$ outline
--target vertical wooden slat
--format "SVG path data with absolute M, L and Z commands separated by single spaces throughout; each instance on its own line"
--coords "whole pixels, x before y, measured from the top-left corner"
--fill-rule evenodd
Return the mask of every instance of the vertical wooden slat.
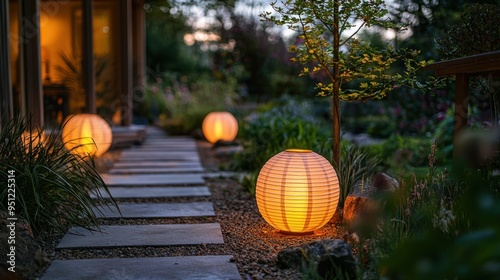
M 40 44 L 40 29 L 39 22 L 40 0 L 21 0 L 21 8 L 20 31 L 21 38 L 20 43 L 20 47 L 23 58 L 23 64 L 22 77 L 24 88 L 24 92 L 26 103 L 26 113 L 31 116 L 32 126 L 42 126 L 44 121 L 43 116 L 43 97 L 41 71 Z
M 146 76 L 145 53 L 146 48 L 145 43 L 145 14 L 143 6 L 144 4 L 144 0 L 134 0 L 133 3 L 133 51 L 134 55 L 133 68 L 134 80 L 133 89 L 142 89 L 144 85 Z
M 121 29 L 121 59 L 122 63 L 121 76 L 121 90 L 123 105 L 122 107 L 124 111 L 122 113 L 123 118 L 122 125 L 128 126 L 132 124 L 133 105 L 132 86 L 133 82 L 132 65 L 132 59 L 133 55 L 132 48 L 132 4 L 131 0 L 120 1 L 121 7 L 120 21 Z
M 96 107 L 95 78 L 94 59 L 93 36 L 93 5 L 92 0 L 82 0 L 82 27 L 83 25 L 82 40 L 83 44 L 82 47 L 83 61 L 82 59 L 83 82 L 83 86 L 86 98 L 86 113 L 94 114 L 97 112 Z
M 7 122 L 13 118 L 12 86 L 11 81 L 10 67 L 9 32 L 10 34 L 9 25 L 9 1 L 0 1 L 0 33 L 2 37 L 0 40 L 0 113 L 0 131 L 5 126 Z
M 457 159 L 458 155 L 458 143 L 460 134 L 467 128 L 468 114 L 468 102 L 469 96 L 468 92 L 469 88 L 469 76 L 465 74 L 456 74 L 455 97 L 455 103 L 454 122 L 453 143 L 454 147 L 453 152 L 453 159 Z

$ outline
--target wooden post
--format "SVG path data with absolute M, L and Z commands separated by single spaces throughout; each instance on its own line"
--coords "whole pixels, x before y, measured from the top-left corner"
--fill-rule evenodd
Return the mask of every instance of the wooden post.
M 10 70 L 10 57 L 9 42 L 10 44 L 9 35 L 10 32 L 9 27 L 9 1 L 0 1 L 0 34 L 2 34 L 2 38 L 0 38 L 0 113 L 0 131 L 13 117 L 13 105 L 12 88 Z
M 143 87 L 145 82 L 146 75 L 146 71 L 145 56 L 146 51 L 145 40 L 146 42 L 145 33 L 145 15 L 143 6 L 144 4 L 144 0 L 134 0 L 133 5 L 133 45 L 133 49 L 134 57 L 133 66 L 134 82 L 133 87 L 134 89 Z
M 43 108 L 43 97 L 41 71 L 40 42 L 40 29 L 39 22 L 40 0 L 21 0 L 21 9 L 20 32 L 21 37 L 20 44 L 21 54 L 23 58 L 22 75 L 26 105 L 26 112 L 31 118 L 31 123 L 34 128 L 36 126 L 41 127 L 44 121 Z
M 95 85 L 96 83 L 95 78 L 94 59 L 93 36 L 93 5 L 92 0 L 82 0 L 82 24 L 83 28 L 82 33 L 82 53 L 83 57 L 82 62 L 83 85 L 84 91 L 86 98 L 86 113 L 96 114 L 96 100 Z
M 121 107 L 123 111 L 122 114 L 123 117 L 122 124 L 129 127 L 132 123 L 133 106 L 132 85 L 133 84 L 132 63 L 133 52 L 132 51 L 132 4 L 131 0 L 120 1 L 121 7 L 120 19 L 121 31 L 121 59 L 122 63 L 121 76 L 121 91 L 122 97 L 121 99 L 123 103 Z
M 453 158 L 454 160 L 458 159 L 458 142 L 460 134 L 467 128 L 468 116 L 468 102 L 469 96 L 468 92 L 469 88 L 469 76 L 465 74 L 456 74 L 455 95 L 455 105 L 454 120 L 453 143 Z

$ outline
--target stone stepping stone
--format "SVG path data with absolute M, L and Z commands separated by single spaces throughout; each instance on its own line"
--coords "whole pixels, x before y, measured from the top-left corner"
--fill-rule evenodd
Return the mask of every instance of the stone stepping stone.
M 191 147 L 162 147 L 151 146 L 147 147 L 142 147 L 139 149 L 135 149 L 127 150 L 132 152 L 151 153 L 160 153 L 158 152 L 165 153 L 177 152 L 192 153 L 198 153 L 198 149 Z
M 203 224 L 166 224 L 144 225 L 105 225 L 100 227 L 101 232 L 97 231 L 89 231 L 88 229 L 77 227 L 70 228 L 57 246 L 57 249 L 71 248 L 112 247 L 147 246 L 191 245 L 206 244 L 222 244 L 224 243 L 220 226 L 218 223 L 207 223 Z
M 181 155 L 167 156 L 158 155 L 154 156 L 129 156 L 121 157 L 118 162 L 129 162 L 146 161 L 144 160 L 151 161 L 172 161 L 197 163 L 201 162 L 198 155 Z
M 118 162 L 114 163 L 113 167 L 114 169 L 119 168 L 161 168 L 159 167 L 168 168 L 189 168 L 187 167 L 195 168 L 202 167 L 201 163 L 174 161 L 163 162 L 159 161 L 141 161 L 139 162 Z
M 112 187 L 108 188 L 110 192 L 112 197 L 116 199 L 149 198 L 157 198 L 166 197 L 170 198 L 181 197 L 203 197 L 210 196 L 211 194 L 207 186 L 201 186 L 199 187 Z M 104 198 L 109 198 L 108 194 L 102 190 L 101 193 Z M 90 194 L 91 198 L 96 198 L 95 194 Z
M 196 151 L 189 152 L 183 151 L 171 151 L 167 152 L 163 151 L 149 151 L 129 150 L 125 150 L 121 152 L 121 157 L 135 157 L 142 156 L 147 157 L 151 156 L 164 157 L 171 158 L 169 157 L 180 156 L 188 156 L 195 157 L 193 156 L 199 157 L 198 152 Z
M 147 136 L 144 143 L 159 143 L 161 144 L 166 143 L 185 144 L 189 144 L 196 143 L 196 140 L 192 138 L 188 137 L 183 137 L 185 138 L 179 137 L 162 136 L 158 137 L 151 137 Z
M 177 173 L 195 173 L 204 172 L 204 168 L 200 167 L 181 167 L 159 168 L 153 168 L 155 167 L 147 168 L 113 168 L 108 170 L 107 174 L 154 174 Z
M 205 183 L 205 182 L 201 174 L 150 174 L 128 175 L 118 175 L 102 174 L 101 176 L 103 180 L 108 187 L 117 186 L 126 186 L 141 185 L 145 186 L 158 185 L 201 185 Z
M 166 153 L 164 154 L 156 152 L 157 153 L 151 152 L 148 153 L 144 152 L 138 152 L 134 154 L 121 155 L 119 162 L 135 160 L 133 161 L 142 160 L 149 160 L 158 161 L 156 160 L 168 161 L 172 160 L 179 161 L 183 161 L 198 162 L 200 161 L 199 157 L 197 153 L 185 153 L 187 152 L 176 154 L 170 154 Z
M 216 216 L 211 202 L 193 202 L 191 203 L 122 203 L 118 204 L 121 213 L 115 208 L 111 208 L 103 206 L 93 210 L 97 217 L 102 218 L 164 218 L 187 217 Z
M 229 255 L 216 255 L 212 256 L 189 256 L 167 257 L 145 258 L 121 258 L 99 259 L 56 260 L 51 265 L 41 279 L 44 280 L 65 280 L 69 278 L 77 280 L 104 279 L 129 279 L 152 280 L 162 279 L 177 280 L 199 280 L 203 279 L 212 280 L 241 280 L 236 264 L 229 260 L 233 257 Z

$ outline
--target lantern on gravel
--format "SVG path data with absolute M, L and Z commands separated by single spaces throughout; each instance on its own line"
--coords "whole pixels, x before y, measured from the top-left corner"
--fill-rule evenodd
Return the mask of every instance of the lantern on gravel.
M 285 233 L 301 234 L 308 233 L 320 228 L 328 222 L 336 211 L 340 192 L 337 174 L 329 162 L 323 157 L 309 150 L 297 149 L 289 149 L 272 157 L 264 166 L 258 176 L 256 187 L 256 198 L 259 211 L 265 220 L 272 226 Z
M 219 140 L 228 141 L 232 141 L 236 138 L 238 131 L 238 123 L 235 117 L 231 113 L 227 112 L 212 112 L 207 115 L 203 121 L 202 126 L 202 130 L 205 137 L 209 142 L 214 143 Z
M 97 115 L 93 114 L 76 114 L 68 117 L 63 127 L 62 136 L 65 147 L 71 152 L 83 156 L 95 156 L 97 157 L 103 154 L 108 150 L 112 143 L 112 132 L 111 128 L 106 121 Z

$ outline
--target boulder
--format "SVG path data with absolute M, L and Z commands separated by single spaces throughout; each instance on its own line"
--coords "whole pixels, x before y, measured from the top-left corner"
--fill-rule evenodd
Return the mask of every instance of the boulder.
M 399 187 L 398 181 L 384 173 L 379 173 L 374 176 L 371 182 L 359 181 L 352 187 L 344 202 L 343 213 L 343 221 L 352 230 L 357 231 L 375 226 L 383 207 L 383 203 L 379 200 L 374 200 L 373 197 L 378 194 L 396 191 Z
M 17 275 L 24 279 L 33 273 L 46 263 L 41 248 L 35 240 L 33 236 L 31 228 L 27 222 L 23 219 L 18 218 L 15 222 L 15 244 L 9 244 L 6 242 L 11 234 L 11 230 L 2 230 L 0 233 L 0 240 L 4 241 L 0 243 L 0 254 L 5 257 L 11 250 L 12 245 L 15 249 L 15 271 Z M 0 227 L 4 229 L 13 222 L 7 219 L 9 217 L 7 213 L 0 211 Z M 5 262 L 0 263 L 0 273 L 8 273 L 4 270 L 11 266 Z M 10 272 L 8 272 L 10 279 L 16 279 L 16 275 Z M 3 279 L 9 279 L 9 278 L 2 278 Z
M 353 223 L 356 219 L 363 215 L 367 213 L 371 207 L 369 205 L 373 202 L 369 198 L 353 196 L 348 194 L 344 203 L 343 212 L 343 219 L 344 223 L 349 224 Z
M 351 187 L 350 191 L 346 198 L 344 202 L 343 211 L 343 221 L 348 225 L 352 224 L 363 215 L 369 212 L 372 208 L 373 202 L 371 198 L 376 191 L 372 184 L 366 181 L 357 181 L 355 185 Z
M 399 189 L 399 185 L 398 181 L 394 178 L 391 177 L 384 173 L 378 173 L 378 174 L 374 176 L 372 186 L 378 191 L 386 191 L 393 192 Z
M 334 278 L 334 276 L 340 273 L 348 279 L 357 279 L 356 268 L 356 260 L 353 255 L 351 246 L 346 242 L 340 239 L 326 239 L 324 240 L 319 240 L 296 247 L 289 247 L 284 249 L 278 253 L 278 264 L 282 267 L 299 269 L 312 263 L 316 269 L 319 275 L 326 279 Z

